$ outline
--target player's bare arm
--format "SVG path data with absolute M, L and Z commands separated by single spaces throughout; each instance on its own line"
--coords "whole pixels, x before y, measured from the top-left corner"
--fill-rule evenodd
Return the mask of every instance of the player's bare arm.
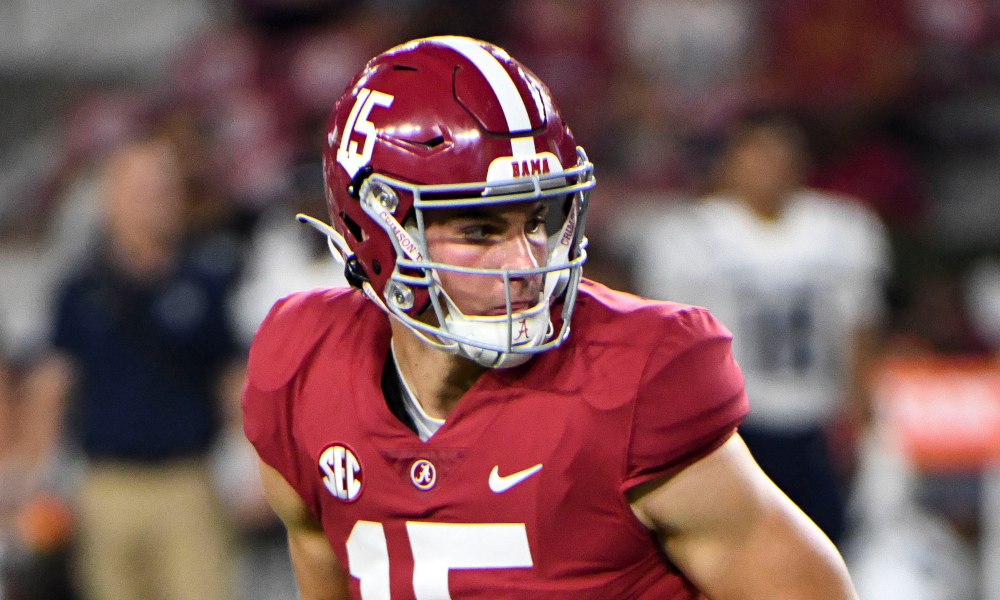
M 259 460 L 260 473 L 268 501 L 287 529 L 290 554 L 302 600 L 350 600 L 346 576 L 329 543 L 320 523 L 314 517 L 293 487 L 274 469 Z
M 709 455 L 669 478 L 657 480 L 634 488 L 629 495 L 632 507 L 639 520 L 659 534 L 667 554 L 704 594 L 714 600 L 857 600 L 846 567 L 834 546 L 812 522 L 760 471 L 740 437 L 735 436 Z

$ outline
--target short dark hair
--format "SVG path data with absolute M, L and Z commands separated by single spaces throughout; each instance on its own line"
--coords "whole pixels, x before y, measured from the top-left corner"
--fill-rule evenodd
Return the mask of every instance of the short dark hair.
M 788 107 L 772 105 L 762 105 L 747 108 L 734 120 L 728 136 L 728 147 L 737 142 L 751 131 L 759 129 L 775 129 L 786 133 L 798 147 L 803 156 L 803 160 L 807 163 L 813 158 L 813 150 L 805 117 L 799 111 Z

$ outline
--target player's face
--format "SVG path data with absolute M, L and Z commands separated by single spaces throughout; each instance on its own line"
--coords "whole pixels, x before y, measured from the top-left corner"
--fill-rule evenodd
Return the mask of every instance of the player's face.
M 545 264 L 547 255 L 547 236 L 545 224 L 546 206 L 540 202 L 523 202 L 499 206 L 427 211 L 425 215 L 426 242 L 430 259 L 435 262 L 465 267 L 492 269 L 529 269 Z M 506 295 L 502 278 L 497 276 L 438 271 L 440 283 L 461 312 L 469 316 L 506 315 Z M 513 313 L 537 305 L 543 281 L 543 274 L 511 277 L 511 300 Z
M 781 126 L 759 125 L 750 128 L 731 149 L 722 174 L 725 186 L 753 208 L 766 214 L 776 211 L 789 192 L 800 186 L 803 173 L 803 151 L 793 131 Z

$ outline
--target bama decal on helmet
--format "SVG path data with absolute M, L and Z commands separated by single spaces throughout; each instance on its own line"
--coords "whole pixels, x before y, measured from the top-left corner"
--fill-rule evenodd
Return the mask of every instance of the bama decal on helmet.
M 373 153 L 376 135 L 375 125 L 368 119 L 371 112 L 376 105 L 381 107 L 388 108 L 393 104 L 394 96 L 365 88 L 361 88 L 344 127 L 337 153 L 337 161 L 345 170 L 352 179 L 359 170 L 370 162 Z M 358 150 L 358 142 L 350 139 L 353 131 L 366 136 L 360 154 Z M 328 139 L 331 144 L 334 140 Z
M 341 444 L 333 444 L 326 447 L 319 457 L 318 464 L 324 485 L 333 496 L 345 502 L 353 502 L 360 495 L 363 485 L 362 470 L 360 462 L 355 454 L 348 448 Z
M 562 166 L 558 158 L 550 151 L 526 156 L 510 156 L 494 159 L 489 166 L 487 177 L 487 182 L 493 182 L 563 173 Z

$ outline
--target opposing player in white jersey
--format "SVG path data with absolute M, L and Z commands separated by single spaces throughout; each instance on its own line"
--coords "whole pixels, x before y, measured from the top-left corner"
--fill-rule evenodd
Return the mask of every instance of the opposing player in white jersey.
M 806 150 L 800 127 L 781 111 L 762 111 L 748 116 L 737 128 L 720 163 L 716 192 L 699 200 L 630 216 L 629 239 L 625 240 L 642 260 L 635 263 L 634 284 L 640 294 L 708 307 L 734 333 L 733 351 L 743 370 L 752 409 L 739 430 L 766 473 L 836 541 L 844 531 L 842 490 L 825 441 L 825 427 L 863 404 L 860 377 L 873 349 L 884 307 L 883 285 L 890 271 L 889 245 L 883 228 L 873 211 L 855 201 L 802 187 Z

